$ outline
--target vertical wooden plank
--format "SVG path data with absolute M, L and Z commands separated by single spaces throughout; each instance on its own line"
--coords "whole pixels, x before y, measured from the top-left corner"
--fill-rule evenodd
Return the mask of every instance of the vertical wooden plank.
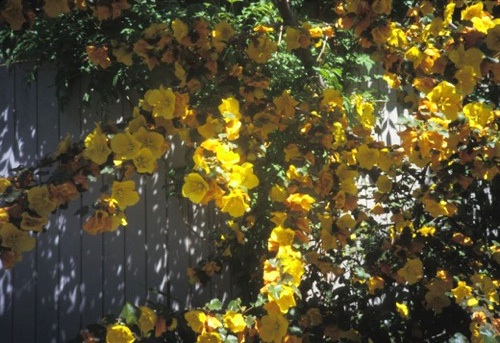
M 102 289 L 103 285 L 103 235 L 97 235 L 93 236 L 82 231 L 81 240 L 81 258 L 80 262 L 81 276 L 80 290 L 81 298 L 80 304 L 81 322 L 80 326 L 83 328 L 92 323 L 96 323 L 102 316 L 103 302 L 103 293 Z M 97 107 L 98 101 L 94 101 L 92 106 L 83 106 L 81 114 L 82 116 L 82 139 L 95 128 L 95 123 L 100 121 L 101 117 Z M 82 203 L 90 208 L 90 215 L 92 212 L 92 205 L 100 195 L 99 182 L 91 183 L 89 191 L 83 194 L 82 199 Z M 86 89 L 85 83 L 89 81 L 85 81 L 81 89 Z M 86 220 L 87 216 L 82 219 Z
M 145 195 L 144 184 L 145 180 L 144 177 L 138 177 L 133 179 L 136 183 L 136 187 L 140 195 L 140 199 L 137 204 L 127 209 L 126 214 L 128 223 L 127 227 L 121 229 L 125 235 L 124 249 L 126 258 L 125 267 L 125 299 L 130 302 L 136 305 L 144 305 L 147 293 L 147 273 L 146 250 L 146 231 L 145 216 L 147 205 Z
M 15 91 L 15 79 L 14 75 L 10 75 L 6 67 L 2 66 L 0 69 L 0 147 L 1 151 L 0 158 L 0 175 L 7 176 L 9 170 L 15 163 L 14 147 L 16 146 L 15 141 L 15 113 L 14 109 Z M 13 308 L 12 304 L 13 298 L 13 276 L 12 271 L 3 268 L 0 261 L 0 331 L 2 334 L 2 339 L 7 343 L 13 342 L 12 332 L 13 320 Z
M 175 310 L 185 309 L 189 304 L 190 290 L 191 286 L 188 281 L 187 274 L 187 270 L 190 265 L 189 252 L 190 247 L 189 236 L 189 227 L 186 221 L 187 215 L 184 210 L 189 206 L 189 202 L 185 199 L 180 199 L 174 196 L 168 196 L 167 201 L 167 215 L 166 219 L 167 235 L 167 264 L 169 288 L 169 297 L 170 307 Z M 178 168 L 185 165 L 185 149 L 181 144 L 180 140 L 176 139 L 172 144 L 171 150 L 168 156 L 167 164 L 168 168 Z
M 167 247 L 166 208 L 166 198 L 165 177 L 166 170 L 165 161 L 161 160 L 159 164 L 157 173 L 147 179 L 145 187 L 146 207 L 145 217 L 146 221 L 146 233 L 147 247 L 146 251 L 147 261 L 147 286 L 149 290 L 156 289 L 163 293 L 168 293 Z M 155 302 L 165 303 L 169 301 L 168 296 L 162 295 L 158 292 L 150 291 L 148 295 L 148 300 Z
M 126 215 L 128 223 L 127 227 L 121 229 L 124 234 L 125 270 L 125 300 L 130 302 L 137 306 L 145 304 L 147 295 L 147 271 L 146 248 L 146 229 L 145 214 L 147 210 L 147 203 L 145 193 L 145 177 L 135 177 L 136 187 L 140 195 L 140 199 L 137 204 L 127 209 Z M 124 111 L 125 117 L 132 117 L 133 106 L 139 101 L 135 96 L 129 103 L 124 103 Z
M 125 262 L 124 249 L 124 232 L 122 226 L 115 231 L 103 234 L 103 314 L 119 314 L 120 310 L 124 303 L 124 266 Z M 122 117 L 122 106 L 119 101 L 104 108 L 103 117 L 103 122 L 114 122 Z M 113 184 L 109 177 L 107 181 L 109 188 Z
M 80 289 L 81 263 L 80 259 L 82 222 L 80 217 L 74 214 L 82 207 L 80 195 L 78 199 L 69 203 L 68 208 L 61 213 L 60 239 L 61 239 L 59 253 L 60 262 L 59 289 L 59 307 L 58 311 L 59 333 L 59 342 L 66 342 L 77 335 L 80 330 L 80 315 L 79 306 L 81 298 Z M 81 126 L 81 106 L 80 101 L 81 83 L 74 84 L 74 95 L 64 106 L 60 112 L 61 139 L 64 139 L 67 133 L 71 136 L 72 142 L 80 140 Z
M 57 342 L 58 334 L 58 306 L 59 284 L 59 229 L 62 225 L 62 218 L 59 214 L 52 217 L 45 233 L 39 236 L 37 240 L 37 258 L 36 311 L 36 335 L 38 341 L 41 337 L 47 342 Z M 37 134 L 38 158 L 40 159 L 56 150 L 59 142 L 59 108 L 57 99 L 53 69 L 44 67 L 39 70 L 37 77 Z
M 13 309 L 13 342 L 36 342 L 36 293 L 35 288 L 37 272 L 36 267 L 36 252 L 32 251 L 27 253 L 23 254 L 23 261 L 15 266 L 13 272 L 14 276 L 13 281 L 14 290 Z M 32 165 L 36 161 L 38 149 L 36 133 L 37 83 L 35 82 L 29 85 L 25 81 L 26 72 L 29 66 L 17 66 L 15 72 L 15 85 L 16 89 L 15 93 L 16 115 L 16 142 L 18 146 L 18 150 L 16 153 L 16 160 L 21 165 Z

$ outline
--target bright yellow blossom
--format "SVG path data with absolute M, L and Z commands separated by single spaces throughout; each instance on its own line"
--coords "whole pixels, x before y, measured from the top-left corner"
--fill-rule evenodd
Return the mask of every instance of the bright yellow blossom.
M 139 194 L 135 190 L 135 181 L 125 181 L 123 182 L 115 181 L 112 186 L 111 193 L 111 198 L 116 202 L 118 207 L 122 210 L 129 206 L 135 205 L 139 200 Z
M 186 319 L 188 326 L 192 328 L 191 329 L 197 333 L 201 333 L 204 327 L 205 322 L 207 318 L 207 317 L 204 312 L 196 310 L 192 310 L 194 311 L 189 311 L 184 314 L 184 318 Z
M 209 186 L 202 176 L 197 173 L 190 173 L 184 177 L 184 184 L 182 188 L 182 195 L 190 199 L 194 203 L 201 203 L 201 202 L 209 190 Z
M 258 329 L 259 335 L 263 342 L 268 343 L 281 343 L 287 332 L 288 328 L 288 320 L 280 314 L 271 315 L 269 314 L 262 317 L 258 324 Z
M 132 343 L 136 340 L 131 330 L 127 326 L 120 324 L 113 324 L 115 325 L 108 326 L 106 330 L 106 343 Z
M 104 164 L 108 158 L 112 151 L 109 147 L 107 141 L 107 137 L 103 134 L 101 129 L 99 125 L 97 125 L 93 132 L 86 137 L 84 142 L 85 146 L 85 150 L 83 152 L 84 157 L 99 165 Z

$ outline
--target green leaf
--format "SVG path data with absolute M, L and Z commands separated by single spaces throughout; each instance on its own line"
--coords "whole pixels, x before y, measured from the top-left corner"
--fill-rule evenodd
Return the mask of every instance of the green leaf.
M 231 301 L 227 306 L 229 311 L 238 312 L 240 310 L 241 306 L 241 299 L 239 298 L 236 299 Z
M 214 300 L 213 298 L 207 306 L 208 309 L 212 311 L 218 311 L 222 309 L 222 303 L 219 299 L 215 298 Z
M 128 302 L 127 302 L 125 306 L 123 308 L 120 314 L 120 318 L 124 320 L 127 325 L 135 325 L 137 322 L 139 315 L 139 309 L 135 307 L 135 306 Z

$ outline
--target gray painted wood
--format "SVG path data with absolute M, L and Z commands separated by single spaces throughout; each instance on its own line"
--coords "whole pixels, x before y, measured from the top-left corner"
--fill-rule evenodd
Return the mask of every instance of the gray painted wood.
M 170 306 L 174 309 L 181 309 L 192 304 L 200 304 L 210 298 L 210 287 L 202 290 L 190 285 L 186 277 L 187 268 L 205 256 L 209 250 L 205 245 L 206 210 L 193 208 L 187 200 L 167 195 L 166 175 L 169 168 L 184 166 L 186 151 L 177 141 L 167 160 L 160 161 L 157 174 L 149 177 L 139 175 L 134 179 L 141 196 L 140 202 L 127 210 L 128 226 L 115 232 L 94 236 L 84 233 L 81 228 L 86 218 L 74 214 L 84 205 L 91 206 L 100 194 L 102 179 L 91 185 L 91 189 L 63 210 L 59 210 L 52 216 L 46 233 L 38 236 L 36 250 L 24 254 L 24 261 L 11 270 L 0 269 L 0 328 L 2 343 L 65 342 L 73 338 L 88 324 L 96 322 L 106 313 L 118 313 L 126 301 L 142 306 L 148 299 Z M 75 141 L 82 139 L 93 130 L 97 121 L 131 116 L 133 100 L 105 106 L 97 101 L 86 107 L 79 100 L 86 83 L 84 79 L 74 86 L 75 96 L 63 106 L 59 105 L 55 96 L 54 73 L 49 69 L 41 69 L 35 82 L 28 86 L 24 80 L 29 66 L 17 66 L 10 75 L 5 67 L 0 67 L 0 175 L 7 175 L 9 169 L 21 165 L 30 166 L 47 154 L 56 150 L 60 140 L 69 132 Z M 189 257 L 193 251 L 199 255 Z

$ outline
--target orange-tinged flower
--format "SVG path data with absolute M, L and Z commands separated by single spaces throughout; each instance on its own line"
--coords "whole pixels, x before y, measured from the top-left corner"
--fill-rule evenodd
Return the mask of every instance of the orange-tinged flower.
M 184 184 L 182 188 L 182 195 L 190 199 L 194 203 L 201 203 L 201 202 L 209 190 L 209 186 L 202 176 L 197 173 L 190 173 L 184 177 Z
M 178 19 L 174 19 L 171 23 L 171 25 L 173 33 L 174 38 L 180 43 L 184 40 L 183 39 L 187 36 L 189 32 L 189 28 L 187 24 L 185 24 L 182 20 Z
M 90 45 L 86 47 L 86 51 L 88 55 L 88 57 L 91 63 L 100 67 L 104 69 L 108 68 L 111 64 L 111 61 L 108 54 L 108 48 L 109 47 L 105 46 L 98 47 Z
M 20 226 L 22 230 L 29 231 L 33 231 L 38 232 L 42 231 L 43 227 L 48 224 L 48 219 L 47 217 L 43 217 L 32 215 L 31 214 L 27 212 L 23 212 L 22 214 L 22 218 Z
M 127 181 L 121 182 L 115 181 L 112 186 L 111 193 L 111 198 L 116 202 L 118 207 L 122 210 L 129 206 L 135 205 L 139 200 L 139 194 L 135 190 L 135 181 Z
M 28 190 L 27 195 L 28 200 L 29 204 L 29 208 L 37 213 L 43 217 L 48 217 L 51 212 L 57 208 L 57 203 L 50 194 L 47 186 L 37 186 Z
M 127 326 L 120 324 L 113 324 L 115 325 L 108 326 L 106 330 L 106 343 L 132 343 L 135 341 L 135 337 L 131 331 Z
M 286 200 L 286 203 L 292 210 L 297 211 L 308 211 L 312 208 L 312 204 L 315 203 L 315 199 L 309 195 L 307 194 L 296 193 L 289 195 Z
M 213 39 L 224 42 L 228 42 L 235 34 L 235 32 L 231 25 L 225 21 L 221 21 L 214 26 L 214 30 L 212 32 Z
M 385 288 L 384 287 L 385 283 L 384 279 L 378 276 L 371 276 L 369 280 L 366 283 L 368 287 L 368 293 L 374 295 L 376 290 Z
M 12 224 L 7 222 L 0 222 L 0 233 L 1 243 L 2 247 L 9 248 L 16 254 L 20 254 L 23 252 L 32 250 L 35 246 L 36 242 L 35 238 L 31 237 L 25 232 L 19 229 Z
M 221 343 L 222 341 L 222 339 L 219 333 L 217 332 L 204 332 L 200 335 L 199 335 L 196 342 L 199 343 Z
M 384 14 L 389 15 L 392 9 L 392 0 L 376 0 L 372 3 L 371 7 L 374 12 L 378 14 Z
M 102 232 L 110 232 L 114 230 L 113 228 L 114 226 L 113 219 L 108 212 L 101 210 L 96 210 L 93 216 L 89 217 L 83 225 L 83 230 L 92 235 L 95 235 Z

